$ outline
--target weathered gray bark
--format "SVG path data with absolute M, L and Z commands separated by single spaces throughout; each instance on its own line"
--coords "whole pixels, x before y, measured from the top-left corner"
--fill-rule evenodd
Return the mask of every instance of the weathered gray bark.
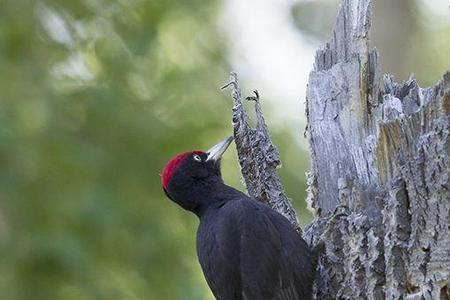
M 343 0 L 331 40 L 317 53 L 314 68 L 310 75 L 307 94 L 308 135 L 311 149 L 312 167 L 309 176 L 309 202 L 317 218 L 305 231 L 304 236 L 312 245 L 323 244 L 324 250 L 319 260 L 315 299 L 450 299 L 450 72 L 446 73 L 441 81 L 431 88 L 420 88 L 413 77 L 404 83 L 396 83 L 390 75 L 381 76 L 377 52 L 368 48 L 368 35 L 370 27 L 371 0 Z M 257 102 L 258 127 L 254 130 L 249 127 L 240 100 L 240 93 L 235 83 L 233 118 L 237 148 L 244 178 L 251 195 L 266 202 L 295 221 L 295 215 L 274 172 L 279 160 L 278 152 L 271 143 Z
M 317 299 L 448 299 L 450 291 L 450 187 L 449 183 L 450 167 L 449 117 L 450 99 L 450 72 L 433 88 L 421 89 L 413 78 L 401 84 L 396 83 L 390 75 L 381 80 L 377 51 L 368 48 L 371 0 L 344 0 L 333 33 L 333 37 L 324 49 L 317 51 L 314 69 L 310 75 L 307 94 L 308 129 L 312 160 L 312 168 L 309 178 L 309 200 L 318 217 L 306 234 L 313 244 L 320 241 L 325 244 L 326 254 L 320 258 L 320 275 L 317 284 Z M 339 213 L 334 213 L 337 207 L 342 207 Z
M 301 231 L 296 214 L 290 201 L 285 194 L 276 170 L 280 163 L 280 158 L 278 150 L 272 142 L 263 115 L 259 98 L 259 94 L 255 90 L 255 97 L 247 97 L 255 102 L 256 128 L 252 128 L 249 124 L 248 117 L 243 106 L 241 92 L 236 74 L 231 72 L 230 81 L 225 87 L 230 86 L 232 90 L 233 106 L 233 117 L 234 137 L 242 173 L 247 190 L 250 196 L 268 205 L 285 216 L 293 225 L 299 231 Z

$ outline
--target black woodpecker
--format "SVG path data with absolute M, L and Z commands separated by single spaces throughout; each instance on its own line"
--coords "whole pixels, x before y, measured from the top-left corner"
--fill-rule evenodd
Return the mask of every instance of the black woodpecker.
M 164 192 L 175 203 L 198 216 L 200 221 L 197 233 L 197 255 L 208 285 L 218 300 L 306 300 L 311 299 L 314 272 L 312 255 L 306 243 L 285 217 L 263 204 L 224 183 L 221 177 L 220 166 L 220 158 L 232 141 L 232 136 L 214 146 L 206 152 L 200 151 L 185 152 L 177 155 L 169 161 L 163 170 L 161 177 Z

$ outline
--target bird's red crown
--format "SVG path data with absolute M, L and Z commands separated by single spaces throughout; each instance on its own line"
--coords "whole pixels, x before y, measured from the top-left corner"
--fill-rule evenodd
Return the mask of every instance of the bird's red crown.
M 167 189 L 167 187 L 173 175 L 183 161 L 193 154 L 198 154 L 200 155 L 206 153 L 202 151 L 189 151 L 191 152 L 187 152 L 181 153 L 173 157 L 165 166 L 162 172 L 161 176 L 161 180 L 163 187 Z

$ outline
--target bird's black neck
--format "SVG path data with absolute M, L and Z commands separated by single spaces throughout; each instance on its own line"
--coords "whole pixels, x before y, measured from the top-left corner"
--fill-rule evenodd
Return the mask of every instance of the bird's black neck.
M 204 215 L 211 210 L 216 210 L 223 206 L 226 202 L 232 201 L 239 198 L 240 195 L 241 197 L 243 193 L 227 185 L 222 182 L 218 182 L 205 192 L 198 196 L 197 201 L 197 205 L 192 211 L 200 218 Z

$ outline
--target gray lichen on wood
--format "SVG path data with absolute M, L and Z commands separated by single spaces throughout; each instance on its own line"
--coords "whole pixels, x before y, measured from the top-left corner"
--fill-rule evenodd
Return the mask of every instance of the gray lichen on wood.
M 371 0 L 343 0 L 331 40 L 316 55 L 316 61 L 308 82 L 307 101 L 308 132 L 312 159 L 308 198 L 317 218 L 304 234 L 312 244 L 323 243 L 326 251 L 319 261 L 319 277 L 316 283 L 316 299 L 450 299 L 450 294 L 450 110 L 450 73 L 445 74 L 442 80 L 433 88 L 420 88 L 413 77 L 403 83 L 396 83 L 392 77 L 387 75 L 382 79 L 376 50 L 369 50 L 368 39 L 370 26 Z M 346 207 L 345 214 L 334 212 L 340 207 Z
M 241 91 L 238 82 L 236 73 L 231 73 L 230 78 L 230 82 L 227 86 L 231 86 L 233 102 L 233 117 L 234 137 L 242 173 L 247 190 L 250 196 L 266 204 L 286 217 L 299 232 L 300 230 L 298 219 L 290 201 L 284 192 L 277 172 L 277 168 L 280 164 L 280 156 L 278 150 L 272 142 L 263 115 L 258 93 L 253 99 L 255 100 L 256 128 L 252 128 L 249 123 L 249 119 L 244 108 L 242 101 Z

